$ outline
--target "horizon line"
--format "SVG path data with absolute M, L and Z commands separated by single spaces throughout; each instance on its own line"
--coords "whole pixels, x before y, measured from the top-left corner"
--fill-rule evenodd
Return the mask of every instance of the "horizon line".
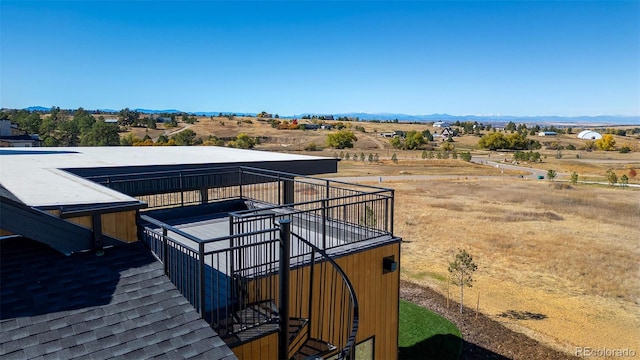
M 377 115 L 386 116 L 396 116 L 394 115 L 417 117 L 443 116 L 462 117 L 481 117 L 485 118 L 500 117 L 525 118 L 540 118 L 544 117 L 565 118 L 582 118 L 586 117 L 590 118 L 605 117 L 628 118 L 636 118 L 640 119 L 640 114 L 635 115 L 615 114 L 575 115 L 531 115 L 493 114 L 453 114 L 444 112 L 440 112 L 417 114 L 412 114 L 396 112 L 378 112 L 356 111 L 349 111 L 347 112 L 304 112 L 297 114 L 285 114 L 281 115 L 275 112 L 271 113 L 280 117 L 293 117 L 309 115 L 331 116 L 338 115 L 360 114 L 373 116 Z M 85 108 L 81 106 L 76 108 L 56 106 L 47 107 L 38 105 L 20 108 L 10 107 L 2 107 L 2 110 L 26 110 L 33 111 L 34 107 L 43 109 L 42 111 L 50 110 L 55 107 L 65 110 L 76 110 L 80 108 L 89 111 L 101 111 L 118 112 L 126 108 L 144 113 L 145 111 L 152 112 L 175 112 L 191 114 L 215 113 L 230 114 L 243 114 L 252 115 L 259 114 L 259 112 L 225 111 L 210 111 L 206 110 L 196 111 L 188 111 L 177 109 L 156 109 L 144 107 L 134 107 L 136 108 L 125 107 L 120 109 L 100 108 L 93 109 Z

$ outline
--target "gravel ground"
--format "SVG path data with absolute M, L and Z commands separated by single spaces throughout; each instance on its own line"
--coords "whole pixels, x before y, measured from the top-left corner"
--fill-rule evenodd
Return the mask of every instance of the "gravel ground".
M 429 309 L 441 315 L 457 325 L 462 335 L 464 342 L 463 346 L 462 359 L 576 359 L 570 355 L 560 352 L 522 334 L 512 331 L 496 321 L 480 313 L 476 319 L 475 310 L 465 307 L 464 314 L 460 314 L 458 310 L 459 304 L 450 300 L 450 308 L 446 309 L 446 298 L 429 288 L 405 281 L 401 281 L 400 294 L 401 298 Z

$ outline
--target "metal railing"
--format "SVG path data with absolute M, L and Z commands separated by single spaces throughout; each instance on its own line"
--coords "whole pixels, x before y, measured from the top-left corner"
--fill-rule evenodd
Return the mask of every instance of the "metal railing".
M 354 184 L 328 179 L 321 179 L 289 173 L 246 167 L 220 167 L 205 169 L 132 173 L 117 175 L 105 175 L 86 177 L 88 179 L 146 202 L 148 210 L 210 203 L 233 199 L 245 199 L 257 204 L 266 204 L 270 206 L 287 205 L 297 210 L 313 210 L 317 212 L 325 208 L 328 212 L 324 217 L 341 221 L 346 225 L 363 226 L 393 234 L 393 190 L 369 185 Z
M 140 215 L 139 236 L 164 264 L 165 273 L 212 327 L 230 344 L 248 341 L 246 337 L 280 330 L 282 339 L 290 337 L 289 320 L 301 327 L 306 327 L 305 340 L 315 339 L 327 343 L 322 355 L 345 357 L 352 351 L 358 324 L 358 306 L 356 296 L 347 276 L 332 258 L 341 252 L 351 250 L 370 241 L 389 238 L 393 232 L 394 192 L 390 189 L 252 168 L 235 167 L 198 170 L 170 171 L 93 177 L 89 179 L 147 202 L 150 210 L 234 200 L 243 205 L 243 210 L 227 210 L 229 231 L 227 236 L 202 239 L 144 214 Z M 278 252 L 282 239 L 281 228 L 275 224 L 288 223 L 290 238 L 288 261 Z M 293 338 L 286 355 L 291 356 L 304 340 Z M 279 290 L 288 281 L 290 292 L 285 302 Z M 282 259 L 288 270 L 288 280 L 282 277 Z M 287 311 L 278 307 L 288 302 Z
M 324 251 L 298 235 L 290 231 L 291 221 L 287 219 L 276 220 L 274 213 L 260 218 L 265 226 L 261 230 L 251 231 L 214 239 L 200 239 L 181 230 L 145 215 L 141 216 L 141 238 L 164 265 L 165 273 L 182 293 L 219 335 L 231 343 L 243 340 L 236 335 L 249 330 L 263 327 L 257 334 L 281 329 L 280 340 L 284 341 L 287 358 L 307 339 L 319 340 L 325 343 L 324 354 L 336 355 L 341 359 L 347 356 L 353 347 L 358 326 L 358 308 L 356 294 L 347 276 L 332 258 Z M 308 330 L 303 340 L 298 344 L 289 344 L 289 319 L 304 320 Z M 274 221 L 287 224 L 286 257 L 281 252 L 283 243 L 282 226 L 275 227 Z M 286 296 L 281 292 L 287 288 Z
M 277 227 L 269 227 L 257 231 L 211 239 L 201 239 L 143 214 L 140 218 L 141 238 L 164 265 L 165 273 L 201 315 L 222 337 L 264 323 L 273 322 L 278 316 L 257 317 L 261 314 L 256 313 L 240 321 L 233 321 L 232 316 L 237 316 L 236 312 L 248 307 L 250 299 L 275 299 L 276 288 L 269 282 L 249 281 L 277 271 L 278 259 L 276 254 L 279 240 Z

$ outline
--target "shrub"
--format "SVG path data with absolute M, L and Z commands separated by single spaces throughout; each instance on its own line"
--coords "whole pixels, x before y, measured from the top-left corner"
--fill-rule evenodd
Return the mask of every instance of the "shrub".
M 311 142 L 311 143 L 306 144 L 304 148 L 307 151 L 317 151 L 319 150 L 318 147 L 315 142 Z
M 611 169 L 608 169 L 606 173 L 607 179 L 610 185 L 614 185 L 618 182 L 618 178 L 616 173 Z
M 622 175 L 620 179 L 620 182 L 624 188 L 625 187 L 628 186 L 629 177 L 628 179 L 627 175 Z
M 578 181 L 578 177 L 579 177 L 577 173 L 575 172 L 574 171 L 571 175 L 571 183 L 575 185 Z
M 345 130 L 340 130 L 332 134 L 327 135 L 327 145 L 336 149 L 353 148 L 353 142 L 357 141 L 357 137 L 351 131 Z
M 612 135 L 608 134 L 604 134 L 601 139 L 599 139 L 595 141 L 595 145 L 601 150 L 605 151 L 609 151 L 614 150 L 614 147 L 616 142 Z
M 467 152 L 461 152 L 459 155 L 462 160 L 468 162 L 470 162 L 472 157 L 469 151 L 465 151 Z

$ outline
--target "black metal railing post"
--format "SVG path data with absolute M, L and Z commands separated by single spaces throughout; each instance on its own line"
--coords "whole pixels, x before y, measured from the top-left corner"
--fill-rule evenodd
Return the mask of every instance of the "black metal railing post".
M 289 293 L 290 263 L 290 231 L 291 219 L 281 219 L 279 222 L 280 249 L 279 268 L 279 277 L 280 281 L 279 288 L 279 327 L 280 332 L 278 341 L 279 359 L 285 360 L 289 358 L 289 333 Z
M 389 232 L 389 215 L 388 217 L 389 211 L 389 198 L 385 198 L 385 208 L 384 212 L 385 216 L 384 230 L 387 232 Z
M 230 289 L 236 289 L 235 272 L 235 252 L 236 254 L 235 246 L 236 244 L 234 234 L 235 236 L 234 227 L 234 217 L 231 215 L 229 215 L 229 252 L 228 257 L 229 257 L 230 281 Z M 232 298 L 233 296 L 235 300 L 235 295 L 232 294 Z
M 184 191 L 183 176 L 182 172 L 180 172 L 179 177 L 179 183 L 181 198 L 181 207 L 184 207 Z
M 322 230 L 322 249 L 325 250 L 327 249 L 327 243 L 326 245 L 327 236 L 326 232 L 327 224 L 327 210 L 328 204 L 326 199 L 322 199 L 322 211 L 321 209 L 322 216 L 321 222 Z
M 325 200 L 329 200 L 331 197 L 331 191 L 330 180 L 326 180 L 325 189 Z
M 394 230 L 394 192 L 396 192 L 392 189 L 390 189 L 391 195 L 391 207 L 389 216 L 390 218 L 390 233 L 393 234 Z
M 239 177 L 238 179 L 239 191 L 239 195 L 240 199 L 243 199 L 243 173 L 242 168 L 238 168 L 238 173 Z
M 162 247 L 163 245 L 162 255 L 165 275 L 169 275 L 168 268 L 169 270 L 168 259 L 168 251 L 169 245 L 168 247 L 167 232 L 168 234 L 167 228 L 163 227 L 162 228 Z
M 309 324 L 308 328 L 312 330 L 313 314 L 314 286 L 315 278 L 314 280 L 315 261 L 316 253 L 314 248 L 310 248 L 312 249 L 311 254 L 311 258 L 309 284 L 309 289 L 308 310 L 308 314 L 307 319 L 308 317 Z M 310 330 L 307 335 L 309 338 L 310 334 Z
M 205 319 L 205 303 L 206 305 L 205 298 L 205 260 L 204 256 L 205 248 L 205 243 L 200 241 L 199 246 L 199 298 L 199 310 L 201 318 Z
M 277 193 L 278 205 L 282 205 L 282 189 L 283 183 L 279 174 L 277 176 Z

